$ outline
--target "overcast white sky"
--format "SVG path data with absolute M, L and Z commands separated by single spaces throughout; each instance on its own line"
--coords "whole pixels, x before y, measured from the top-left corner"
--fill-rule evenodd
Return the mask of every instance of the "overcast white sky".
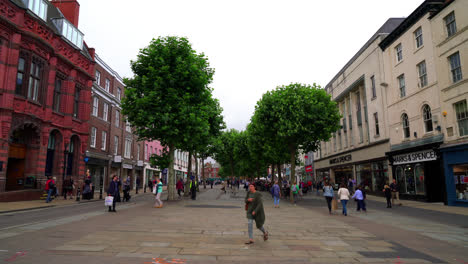
M 129 60 L 134 60 L 140 49 L 148 45 L 151 39 L 167 35 L 188 37 L 197 52 L 206 54 L 215 73 L 213 82 L 214 96 L 220 100 L 227 127 L 243 130 L 249 122 L 256 103 L 266 91 L 273 89 L 277 86 L 297 82 L 311 84 L 315 82 L 324 87 L 331 79 L 380 27 L 389 17 L 406 17 L 416 9 L 424 0 L 360 0 L 356 1 L 342 0 L 248 0 L 225 1 L 220 0 L 79 0 L 80 6 L 79 28 L 85 35 L 85 40 L 90 47 L 94 47 L 101 58 L 123 77 L 132 77 Z

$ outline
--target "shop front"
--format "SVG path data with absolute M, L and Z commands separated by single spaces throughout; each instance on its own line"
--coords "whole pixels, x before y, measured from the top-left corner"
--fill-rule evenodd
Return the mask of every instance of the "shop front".
M 440 148 L 443 159 L 443 169 L 445 173 L 445 178 L 447 198 L 447 204 L 451 206 L 459 206 L 468 207 L 468 144 L 459 144 L 457 145 L 444 146 Z
M 387 158 L 384 153 L 389 150 L 389 143 L 387 139 L 364 147 L 357 148 L 350 151 L 344 152 L 314 161 L 314 165 L 316 169 L 316 180 L 321 181 L 330 181 L 337 189 L 342 182 L 347 186 L 349 179 L 355 180 L 356 184 L 364 187 L 367 193 L 382 195 L 382 190 L 385 184 L 390 181 L 391 169 Z
M 387 153 L 393 170 L 393 176 L 396 180 L 400 189 L 400 197 L 413 200 L 422 200 L 430 202 L 440 202 L 445 201 L 444 173 L 441 167 L 441 161 L 439 149 L 440 143 L 431 143 L 433 144 L 424 145 L 411 148 L 398 149 Z

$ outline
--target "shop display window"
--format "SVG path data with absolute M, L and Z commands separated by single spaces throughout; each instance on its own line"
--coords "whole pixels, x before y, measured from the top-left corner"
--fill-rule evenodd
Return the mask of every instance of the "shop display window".
M 388 175 L 388 168 L 385 162 L 375 162 L 371 163 L 356 165 L 356 169 L 357 183 L 363 186 L 366 191 L 375 192 L 380 192 L 383 188 L 385 184 L 389 182 Z
M 400 187 L 400 193 L 406 194 L 421 195 L 426 195 L 425 188 L 425 177 L 424 166 L 420 162 L 415 164 L 409 164 L 396 167 L 396 180 Z
M 468 164 L 463 164 L 459 165 L 454 165 L 452 166 L 455 184 L 456 198 L 459 200 L 468 200 Z

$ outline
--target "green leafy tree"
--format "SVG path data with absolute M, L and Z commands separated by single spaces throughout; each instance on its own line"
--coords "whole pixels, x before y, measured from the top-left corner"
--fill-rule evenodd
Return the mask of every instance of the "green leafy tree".
M 295 180 L 295 172 L 296 158 L 299 148 L 305 152 L 314 151 L 319 147 L 320 141 L 326 141 L 330 139 L 332 133 L 339 129 L 339 125 L 340 115 L 336 104 L 325 91 L 315 84 L 313 86 L 294 83 L 289 85 L 277 87 L 275 90 L 265 93 L 262 98 L 257 104 L 253 119 L 262 130 L 264 136 L 276 143 L 273 147 L 285 146 L 289 155 L 291 167 L 291 179 Z
M 240 132 L 234 129 L 230 129 L 230 130 L 222 132 L 218 138 L 214 141 L 213 148 L 213 158 L 220 164 L 223 169 L 223 174 L 225 177 L 228 173 L 230 177 L 235 176 L 235 166 L 237 161 L 236 150 L 236 145 L 238 142 L 240 136 Z
M 198 141 L 202 134 L 210 130 L 210 122 L 211 114 L 206 112 L 212 112 L 213 100 L 211 95 L 212 91 L 208 86 L 212 80 L 214 72 L 204 54 L 197 54 L 186 38 L 172 37 L 161 37 L 152 40 L 148 46 L 140 50 L 136 60 L 131 62 L 131 68 L 134 74 L 133 78 L 123 80 L 127 86 L 122 104 L 123 113 L 128 119 L 140 140 L 159 140 L 161 144 L 168 147 L 169 156 L 168 199 L 172 201 L 175 197 L 174 154 L 175 149 L 190 150 L 191 141 Z

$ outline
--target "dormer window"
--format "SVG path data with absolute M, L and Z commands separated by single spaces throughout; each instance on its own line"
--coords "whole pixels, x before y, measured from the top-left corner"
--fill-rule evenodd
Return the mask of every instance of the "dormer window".
M 65 38 L 71 42 L 80 49 L 82 49 L 83 43 L 83 34 L 72 24 L 64 18 L 59 18 L 61 19 L 54 19 L 54 23 Z
M 23 0 L 23 3 L 28 6 L 29 9 L 35 14 L 45 21 L 47 20 L 47 4 L 45 0 Z

